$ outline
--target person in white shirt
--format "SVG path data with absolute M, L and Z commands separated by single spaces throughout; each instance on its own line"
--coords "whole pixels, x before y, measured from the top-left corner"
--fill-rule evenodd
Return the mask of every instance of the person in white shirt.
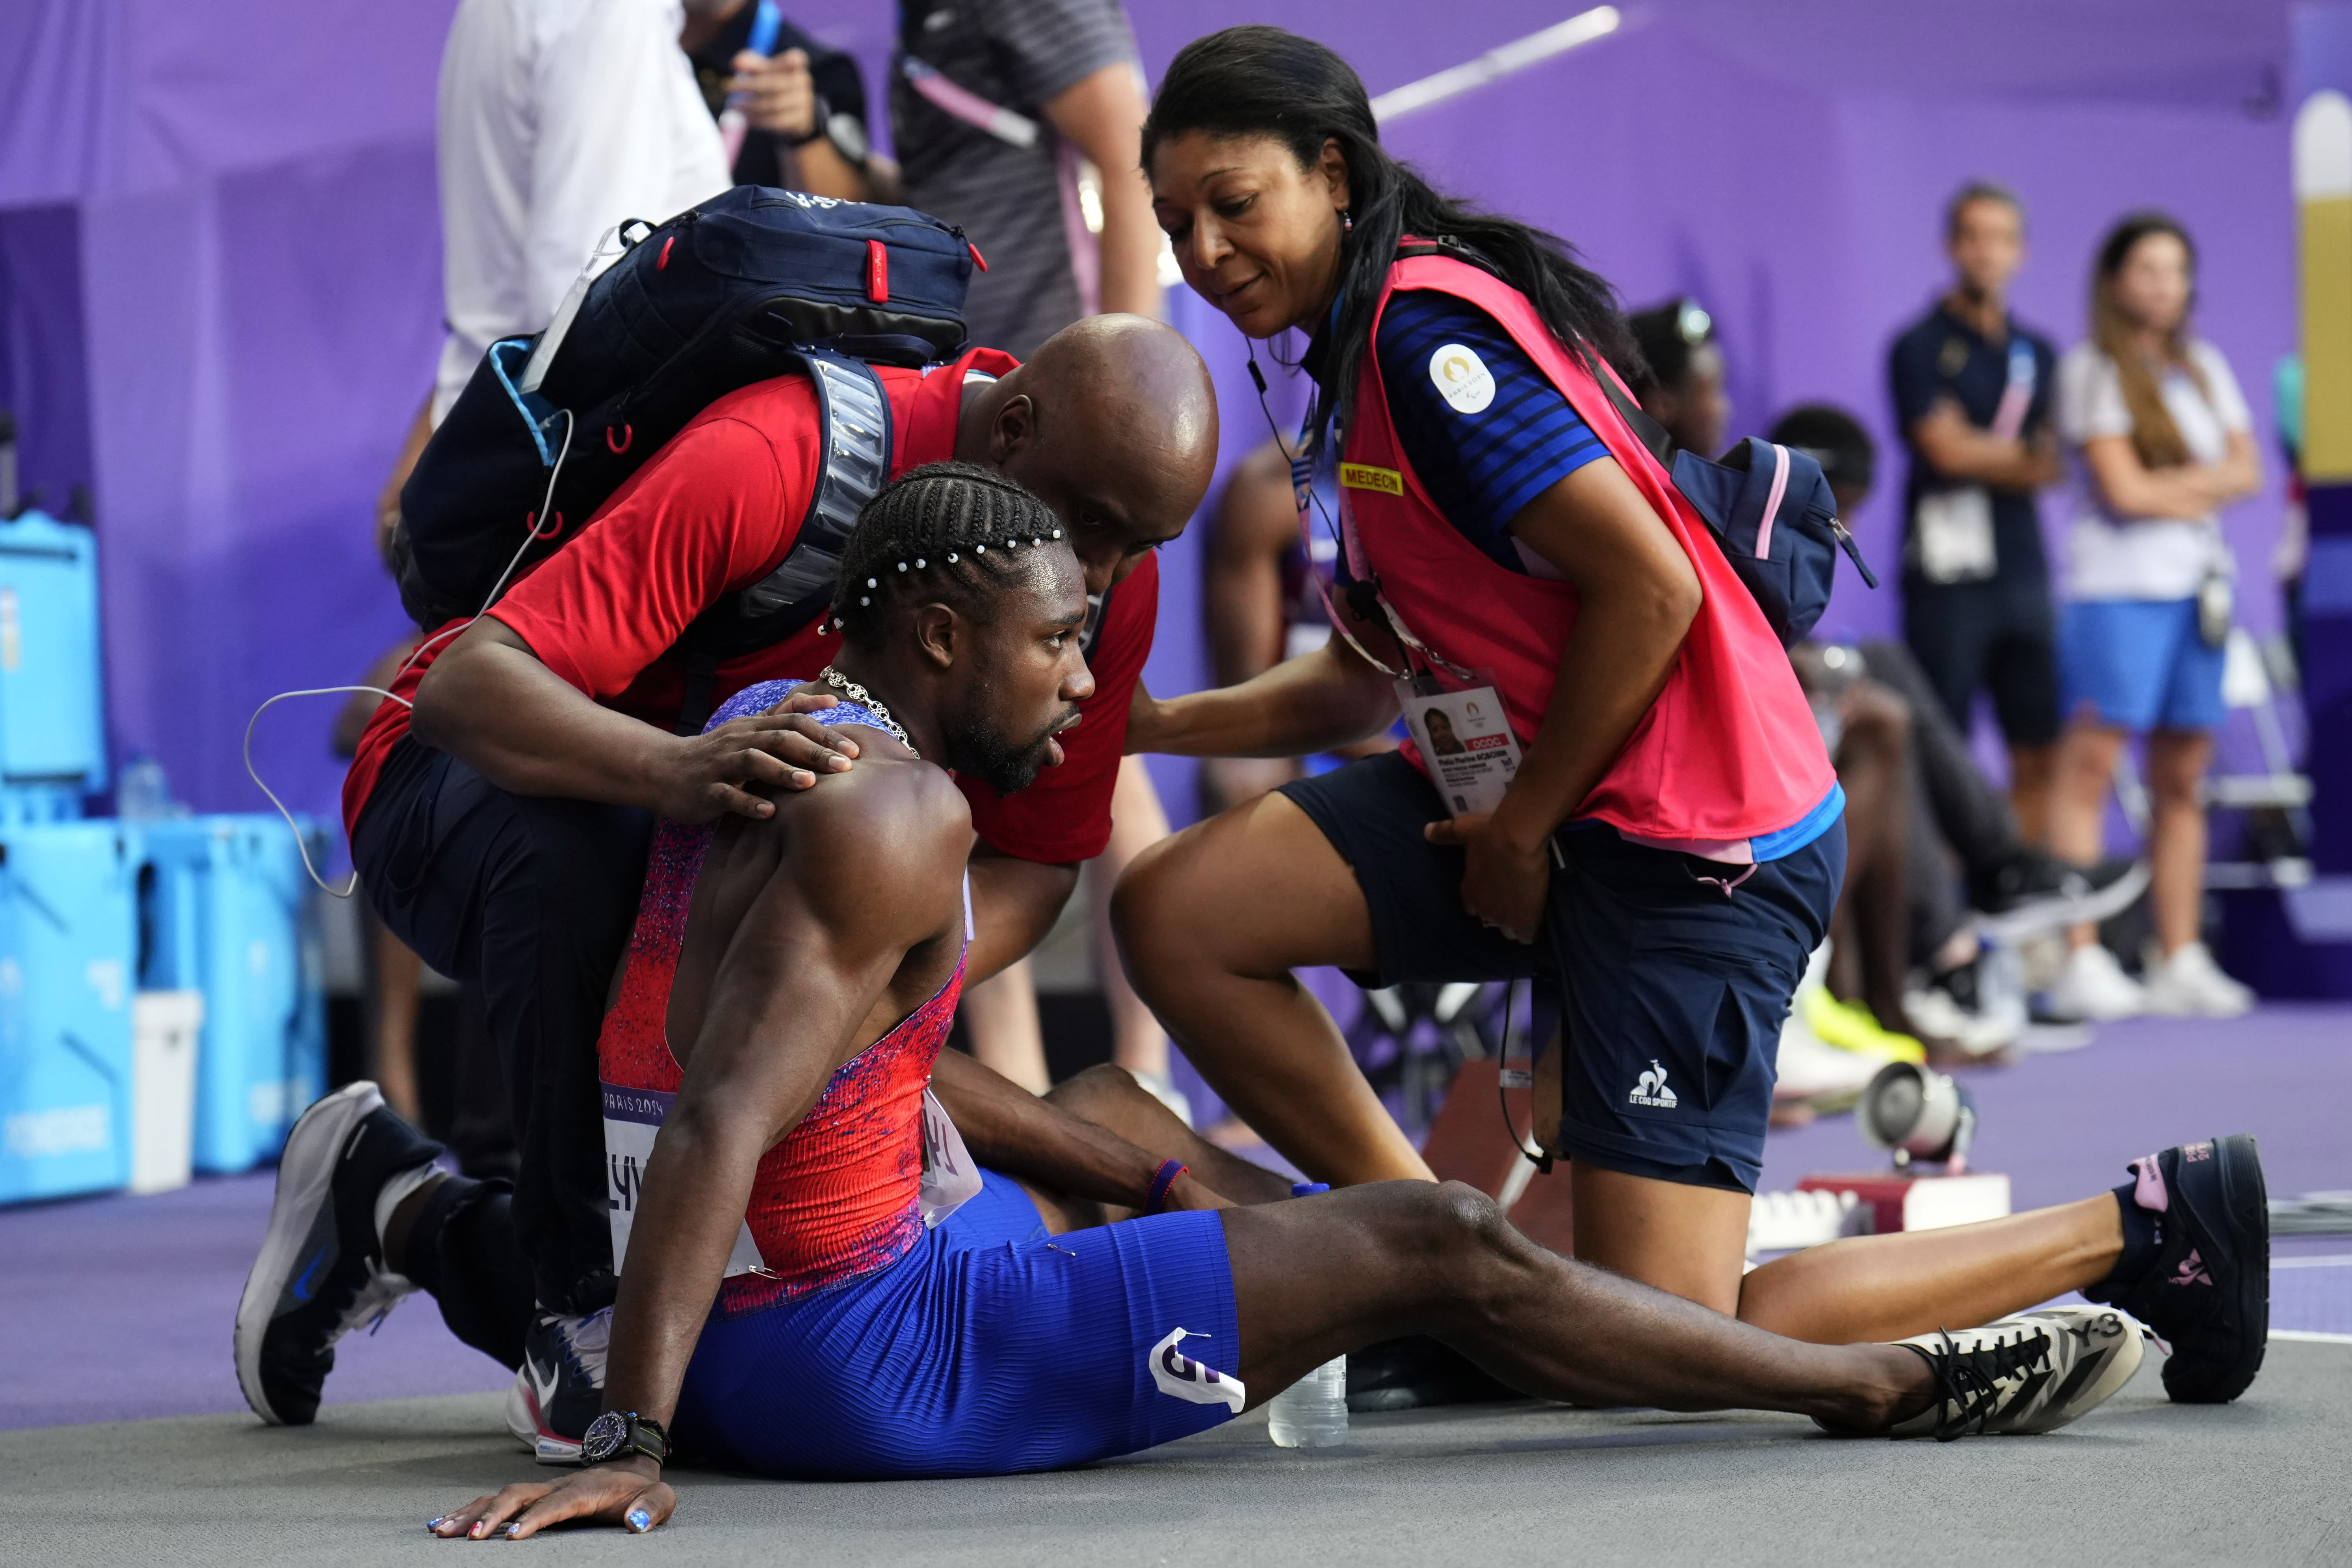
M 2199 792 L 2222 715 L 2221 675 L 2235 565 L 2217 523 L 2218 510 L 2258 489 L 2262 479 L 2246 403 L 2220 352 L 2188 332 L 2196 256 L 2188 234 L 2170 216 L 2148 211 L 2124 218 L 2099 249 L 2092 287 L 2093 340 L 2071 349 L 2058 366 L 2058 425 L 2080 468 L 2082 504 L 2074 529 L 2058 642 L 2069 727 L 2063 743 L 2052 823 L 2053 850 L 2077 862 L 2099 858 L 2105 796 L 2127 737 L 2144 732 L 2153 817 L 2149 847 L 2156 937 L 2144 987 L 2129 980 L 2087 927 L 2078 928 L 2053 1003 L 2070 1016 L 2102 1019 L 2141 1011 L 2231 1016 L 2252 1005 L 2251 992 L 2221 973 L 2198 937 L 2207 830 Z
M 491 342 L 543 329 L 605 230 L 633 216 L 657 224 L 730 185 L 720 135 L 678 43 L 688 10 L 678 0 L 461 0 L 446 47 L 439 85 L 437 137 L 445 253 L 445 297 L 449 331 L 435 393 L 435 422 L 455 401 Z

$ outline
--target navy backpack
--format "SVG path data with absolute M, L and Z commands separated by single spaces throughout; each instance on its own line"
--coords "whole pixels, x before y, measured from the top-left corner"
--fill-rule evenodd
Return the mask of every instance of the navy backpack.
M 1717 461 L 1675 448 L 1664 427 L 1623 394 L 1612 375 L 1596 378 L 1622 418 L 1670 474 L 1674 483 L 1710 528 L 1727 560 L 1748 589 L 1785 648 L 1807 637 L 1826 608 L 1832 592 L 1837 552 L 1843 548 L 1870 588 L 1879 587 L 1850 531 L 1836 513 L 1835 499 L 1817 460 L 1807 453 L 1752 437 L 1744 438 Z
M 978 254 L 957 229 L 910 208 L 852 203 L 764 187 L 738 186 L 656 226 L 636 219 L 621 226 L 625 252 L 585 289 L 536 390 L 524 391 L 525 369 L 544 334 L 494 343 L 422 454 L 403 491 L 393 550 L 404 605 L 423 627 L 476 615 L 532 563 L 561 548 L 630 475 L 712 401 L 739 388 L 785 374 L 808 374 L 818 395 L 827 464 L 793 551 L 770 577 L 706 612 L 681 644 L 689 664 L 687 721 L 698 731 L 715 663 L 783 639 L 826 608 L 842 546 L 861 506 L 887 479 L 891 445 L 889 405 L 870 363 L 916 367 L 953 358 L 964 347 L 963 302 Z

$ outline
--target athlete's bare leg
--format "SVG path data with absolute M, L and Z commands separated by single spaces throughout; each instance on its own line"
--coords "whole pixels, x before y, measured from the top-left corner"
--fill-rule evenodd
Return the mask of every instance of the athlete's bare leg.
M 1114 900 L 1114 921 L 1131 982 L 1211 1086 L 1247 1123 L 1309 1175 L 1339 1185 L 1395 1178 L 1434 1177 L 1370 1088 L 1329 1015 L 1290 973 L 1295 967 L 1325 964 L 1368 970 L 1376 963 L 1369 911 L 1352 870 L 1302 810 L 1284 795 L 1268 795 L 1163 840 L 1136 859 Z
M 1538 1395 L 1595 1405 L 1641 1405 L 1685 1410 L 1738 1407 L 1799 1412 L 1846 1430 L 1874 1431 L 1926 1408 L 1934 1393 L 1926 1363 L 1907 1350 L 1884 1344 L 1812 1345 L 1776 1338 L 1743 1322 L 1540 1248 L 1510 1226 L 1492 1201 L 1466 1186 L 1404 1182 L 1372 1184 L 1309 1199 L 1222 1211 L 1238 1308 L 1242 1376 L 1256 1405 L 1337 1353 L 1413 1332 L 1436 1336 L 1508 1384 Z

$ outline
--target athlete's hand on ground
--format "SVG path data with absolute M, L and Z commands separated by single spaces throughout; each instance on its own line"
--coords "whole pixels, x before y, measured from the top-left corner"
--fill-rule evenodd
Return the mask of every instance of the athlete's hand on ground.
M 810 716 L 835 705 L 835 698 L 799 693 L 757 715 L 733 720 L 699 736 L 679 739 L 656 792 L 656 808 L 663 816 L 685 823 L 710 822 L 728 811 L 757 819 L 773 816 L 774 803 L 745 785 L 797 790 L 812 787 L 820 773 L 847 771 L 859 751 L 857 742 Z
M 1529 851 L 1511 843 L 1498 828 L 1492 814 L 1470 814 L 1426 825 L 1425 837 L 1432 844 L 1465 849 L 1466 858 L 1462 888 L 1463 905 L 1469 915 L 1517 942 L 1532 943 L 1540 929 L 1551 870 L 1547 840 Z
M 770 59 L 748 49 L 739 53 L 731 62 L 734 73 L 730 84 L 730 95 L 736 95 L 750 124 L 761 130 L 796 139 L 807 136 L 819 128 L 814 125 L 816 98 L 806 52 L 794 47 Z
M 548 1525 L 569 1521 L 612 1524 L 640 1534 L 667 1521 L 676 1510 L 677 1498 L 651 1459 L 634 1457 L 581 1469 L 559 1482 L 517 1483 L 428 1523 L 428 1531 L 442 1539 L 525 1540 Z

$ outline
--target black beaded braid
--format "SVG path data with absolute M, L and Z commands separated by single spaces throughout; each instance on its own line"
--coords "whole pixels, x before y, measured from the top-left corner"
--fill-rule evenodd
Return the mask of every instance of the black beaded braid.
M 832 628 L 860 641 L 882 628 L 896 605 L 910 602 L 943 602 L 973 617 L 985 620 L 990 601 L 1027 579 L 1024 557 L 1065 537 L 1059 522 L 1041 500 L 994 470 L 951 460 L 917 468 L 886 487 L 863 509 L 845 545 L 832 609 Z

